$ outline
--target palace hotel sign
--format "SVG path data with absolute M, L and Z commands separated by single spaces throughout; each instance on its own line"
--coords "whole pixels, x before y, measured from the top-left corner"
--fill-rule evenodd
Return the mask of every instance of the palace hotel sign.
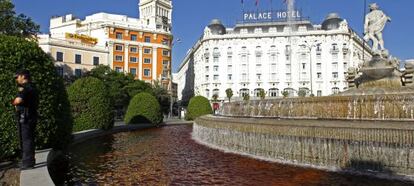
M 296 20 L 300 20 L 302 17 L 301 12 L 296 10 L 292 11 L 266 11 L 248 12 L 244 12 L 243 15 L 243 21 L 246 22 L 261 22 L 280 21 L 285 21 L 289 19 Z

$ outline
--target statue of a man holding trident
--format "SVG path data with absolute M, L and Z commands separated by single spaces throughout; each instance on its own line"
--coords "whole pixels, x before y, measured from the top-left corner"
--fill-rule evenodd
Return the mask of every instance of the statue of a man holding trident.
M 369 5 L 370 11 L 371 12 L 367 14 L 365 18 L 364 33 L 365 34 L 364 39 L 367 43 L 371 39 L 373 43 L 373 49 L 375 52 L 379 52 L 383 51 L 385 50 L 384 46 L 384 42 L 382 34 L 383 29 L 384 30 L 386 23 L 391 21 L 391 18 L 386 15 L 385 14 L 382 10 L 379 10 L 379 6 L 375 3 L 373 3 Z M 381 50 L 381 51 L 379 49 L 380 46 Z

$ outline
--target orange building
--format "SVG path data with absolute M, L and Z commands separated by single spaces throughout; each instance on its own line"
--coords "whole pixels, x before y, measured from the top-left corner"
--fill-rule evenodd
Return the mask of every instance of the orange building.
M 98 13 L 88 16 L 83 21 L 72 15 L 68 15 L 59 17 L 53 17 L 50 21 L 50 34 L 42 36 L 42 47 L 49 52 L 55 57 L 57 61 L 58 56 L 62 56 L 65 67 L 74 69 L 65 69 L 64 71 L 86 71 L 91 69 L 94 64 L 104 64 L 119 72 L 129 73 L 133 75 L 138 79 L 150 82 L 160 81 L 165 87 L 170 87 L 171 75 L 171 53 L 173 37 L 171 33 L 172 23 L 172 4 L 171 0 L 139 0 L 139 18 L 133 18 L 123 15 L 103 13 Z M 81 56 L 97 56 L 97 51 L 107 56 L 100 57 L 99 63 L 91 62 L 89 60 L 77 62 L 71 60 L 75 54 L 78 58 L 85 59 Z M 58 40 L 67 43 L 64 45 L 51 45 L 49 40 Z M 70 48 L 70 53 L 65 50 Z M 67 65 L 72 63 L 77 65 Z

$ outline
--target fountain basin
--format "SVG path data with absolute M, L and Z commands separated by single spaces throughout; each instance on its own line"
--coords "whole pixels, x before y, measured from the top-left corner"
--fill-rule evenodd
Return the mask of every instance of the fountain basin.
M 365 75 L 371 79 L 375 80 L 387 77 L 392 76 L 393 72 L 394 72 L 395 68 L 391 66 L 386 66 L 382 67 L 364 67 L 359 70 Z

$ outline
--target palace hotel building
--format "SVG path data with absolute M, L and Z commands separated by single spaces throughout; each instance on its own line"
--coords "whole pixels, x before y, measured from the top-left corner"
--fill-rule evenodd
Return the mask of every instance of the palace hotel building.
M 55 59 L 58 72 L 61 76 L 70 75 L 80 76 L 85 72 L 90 70 L 98 65 L 107 65 L 119 72 L 129 73 L 135 76 L 135 78 L 149 82 L 157 80 L 161 81 L 164 86 L 168 86 L 171 80 L 171 50 L 173 37 L 171 32 L 172 26 L 172 4 L 171 0 L 141 0 L 139 3 L 139 18 L 132 18 L 124 15 L 120 15 L 104 13 L 98 13 L 88 16 L 83 20 L 79 19 L 72 15 L 68 15 L 50 18 L 50 33 L 46 35 L 39 35 L 38 42 L 41 48 L 48 53 Z

